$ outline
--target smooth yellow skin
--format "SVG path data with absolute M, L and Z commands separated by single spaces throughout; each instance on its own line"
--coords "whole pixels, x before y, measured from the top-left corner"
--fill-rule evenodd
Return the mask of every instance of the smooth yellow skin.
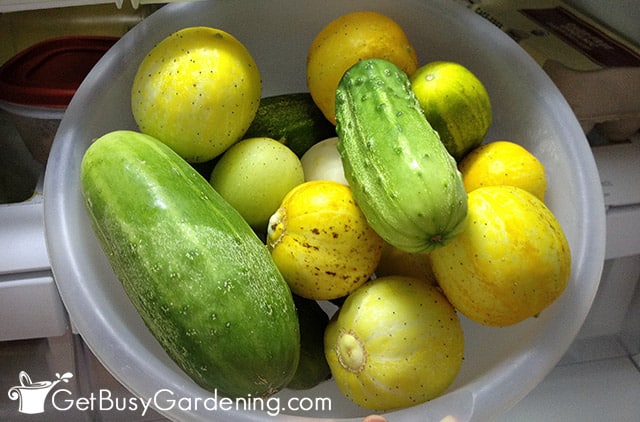
M 207 27 L 191 27 L 180 30 L 166 38 L 154 47 L 142 61 L 135 76 L 131 92 L 131 104 L 134 117 L 141 131 L 155 137 L 168 145 L 189 162 L 205 162 L 217 156 L 242 137 L 256 114 L 261 94 L 261 80 L 257 66 L 247 49 L 233 36 L 221 30 Z
M 550 210 L 535 196 L 520 188 L 509 186 L 492 186 L 475 189 L 468 194 L 469 203 L 467 225 L 462 234 L 430 254 L 433 270 L 440 286 L 453 305 L 468 318 L 481 324 L 492 326 L 506 326 L 515 324 L 540 313 L 561 295 L 569 280 L 571 268 L 571 256 L 568 242 L 560 225 Z
M 326 25 L 317 35 L 310 46 L 307 59 L 307 83 L 310 93 L 316 104 L 328 120 L 335 124 L 335 93 L 340 80 L 345 72 L 358 61 L 368 58 L 379 58 L 389 60 L 410 75 L 418 68 L 418 61 L 415 51 L 402 28 L 392 19 L 379 13 L 368 11 L 361 11 L 343 15 Z
M 422 280 L 409 277 L 390 276 L 374 279 L 351 293 L 338 313 L 330 322 L 325 332 L 325 354 L 333 376 L 339 388 L 347 397 L 360 406 L 373 410 L 384 411 L 418 404 L 437 397 L 447 389 L 458 374 L 464 356 L 464 337 L 458 316 L 452 306 L 436 287 Z
M 507 141 L 495 141 L 478 147 L 471 151 L 458 165 L 463 178 L 463 183 L 467 192 L 483 186 L 504 185 L 516 186 L 528 191 L 544 201 L 547 183 L 544 166 L 533 154 L 523 147 L 513 142 Z
M 383 241 L 370 227 L 361 211 L 353 198 L 349 187 L 335 181 L 310 181 L 297 186 L 286 195 L 280 207 L 269 221 L 267 243 L 274 261 L 293 292 L 305 298 L 317 300 L 325 300 L 343 297 L 367 281 L 375 270 L 379 260 Z

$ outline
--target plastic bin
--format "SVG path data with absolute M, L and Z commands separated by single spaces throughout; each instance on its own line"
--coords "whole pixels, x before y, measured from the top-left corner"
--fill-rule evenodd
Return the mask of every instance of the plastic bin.
M 536 62 L 502 31 L 466 8 L 449 0 L 330 0 L 319 2 L 245 0 L 241 2 L 219 1 L 177 3 L 164 6 L 125 35 L 90 72 L 70 104 L 55 139 L 45 178 L 45 227 L 53 272 L 71 319 L 94 354 L 118 380 L 137 396 L 150 400 L 161 414 L 173 420 L 211 421 L 334 420 L 361 422 L 367 411 L 350 403 L 330 380 L 303 392 L 284 390 L 273 397 L 282 405 L 320 398 L 330 398 L 330 408 L 278 409 L 277 419 L 264 411 L 213 409 L 214 393 L 200 388 L 174 364 L 147 329 L 118 282 L 94 234 L 81 197 L 79 174 L 82 155 L 96 137 L 115 129 L 137 129 L 130 107 L 130 87 L 139 63 L 154 45 L 176 30 L 189 26 L 206 25 L 219 28 L 236 36 L 254 56 L 263 80 L 263 96 L 306 91 L 305 59 L 312 39 L 331 20 L 350 11 L 367 9 L 382 12 L 400 22 L 415 46 L 421 63 L 437 60 L 455 60 L 470 68 L 485 84 L 494 106 L 494 122 L 486 140 L 511 139 L 530 149 L 544 163 L 550 181 L 546 199 L 566 233 L 573 255 L 571 279 L 563 295 L 539 316 L 511 327 L 490 328 L 462 319 L 465 332 L 465 362 L 456 380 L 446 394 L 430 402 L 388 413 L 389 421 L 492 420 L 524 397 L 552 370 L 575 338 L 591 306 L 601 276 L 605 247 L 605 218 L 602 192 L 594 159 L 581 127 L 563 96 Z
M 105 53 L 119 39 L 115 37 L 87 36 L 74 36 L 49 39 L 38 43 L 22 51 L 7 61 L 0 69 L 0 107 L 9 113 L 13 117 L 14 123 L 23 141 L 35 159 L 42 163 L 46 163 L 56 131 L 68 105 L 80 84 L 91 69 Z

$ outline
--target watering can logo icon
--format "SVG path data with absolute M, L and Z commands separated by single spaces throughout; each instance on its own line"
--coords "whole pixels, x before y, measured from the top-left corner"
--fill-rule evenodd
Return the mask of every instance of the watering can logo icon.
M 20 385 L 11 387 L 8 392 L 8 395 L 11 400 L 19 400 L 19 407 L 18 412 L 26 414 L 33 414 L 44 413 L 44 403 L 50 391 L 60 382 L 68 383 L 73 376 L 69 371 L 63 374 L 56 373 L 56 381 L 42 381 L 32 382 L 29 376 L 24 370 L 19 373 Z

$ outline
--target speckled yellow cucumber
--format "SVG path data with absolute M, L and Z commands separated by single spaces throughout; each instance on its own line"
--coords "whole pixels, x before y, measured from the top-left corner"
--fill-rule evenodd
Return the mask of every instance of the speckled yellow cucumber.
M 205 388 L 227 396 L 264 396 L 283 388 L 293 376 L 299 360 L 299 326 L 291 293 L 265 247 L 242 217 L 185 161 L 163 143 L 147 135 L 129 131 L 116 131 L 105 135 L 94 142 L 84 156 L 81 169 L 81 185 L 86 207 L 97 235 L 116 275 L 147 326 L 171 358 L 196 382 Z
M 270 218 L 267 233 L 267 245 L 278 268 L 294 293 L 307 299 L 320 300 L 330 300 L 345 296 L 369 279 L 379 263 L 383 240 L 368 224 L 365 217 L 357 205 L 348 186 L 334 181 L 316 180 L 300 184 L 287 193 L 279 208 Z
M 131 105 L 133 116 L 140 130 L 164 142 L 186 160 L 193 163 L 206 162 L 218 156 L 230 146 L 242 138 L 254 117 L 259 106 L 261 94 L 261 77 L 256 64 L 247 48 L 231 34 L 219 29 L 201 26 L 182 28 L 168 36 L 152 48 L 140 63 L 133 81 L 131 91 Z
M 445 246 L 434 251 L 430 255 L 432 268 L 441 289 L 456 308 L 468 318 L 481 324 L 492 326 L 506 326 L 516 324 L 541 312 L 553 303 L 565 290 L 571 275 L 571 253 L 569 243 L 559 222 L 551 211 L 537 196 L 517 186 L 498 185 L 478 187 L 469 193 L 468 202 L 469 209 L 467 226 L 463 233 Z
M 389 410 L 418 404 L 434 398 L 443 393 L 455 379 L 462 365 L 464 350 L 464 334 L 458 317 L 453 307 L 436 287 L 423 280 L 409 277 L 388 276 L 378 278 L 360 287 L 349 295 L 340 309 L 332 318 L 325 332 L 325 354 L 333 376 L 340 390 L 350 399 L 359 405 L 372 410 Z
M 337 132 L 340 140 L 338 146 L 345 169 L 345 176 L 352 188 L 354 197 L 371 226 L 391 245 L 409 252 L 426 252 L 445 243 L 463 229 L 467 208 L 467 196 L 455 161 L 442 144 L 437 133 L 428 123 L 411 89 L 407 75 L 391 62 L 379 59 L 369 59 L 359 62 L 346 72 L 339 85 L 336 97 Z

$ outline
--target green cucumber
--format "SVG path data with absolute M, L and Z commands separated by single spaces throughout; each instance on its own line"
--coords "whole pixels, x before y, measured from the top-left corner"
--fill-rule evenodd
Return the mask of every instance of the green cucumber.
M 296 305 L 300 325 L 301 339 L 301 344 L 300 359 L 298 367 L 294 376 L 287 386 L 287 388 L 299 390 L 309 389 L 330 378 L 331 374 L 329 366 L 324 353 L 324 333 L 329 321 L 329 317 L 317 301 L 303 298 L 294 294 L 294 301 Z
M 391 62 L 380 59 L 368 59 L 359 62 L 345 73 L 338 86 L 336 96 L 337 131 L 339 139 L 338 147 L 345 170 L 345 176 L 353 191 L 354 197 L 373 229 L 391 245 L 409 252 L 427 252 L 445 243 L 463 230 L 467 212 L 467 196 L 455 161 L 441 142 L 438 134 L 427 121 L 413 92 L 407 75 Z
M 85 153 L 81 167 L 81 186 L 85 204 L 95 231 L 117 277 L 148 328 L 171 358 L 200 386 L 228 397 L 269 395 L 286 386 L 295 373 L 299 357 L 299 325 L 291 292 L 271 258 L 267 249 L 244 220 L 191 166 L 168 147 L 154 138 L 137 132 L 115 130 L 96 140 Z
M 321 140 L 335 136 L 335 126 L 327 120 L 316 105 L 309 93 L 303 92 L 266 97 L 262 98 L 254 119 L 243 138 L 262 137 L 267 137 L 278 140 L 287 146 L 300 158 L 312 146 Z

